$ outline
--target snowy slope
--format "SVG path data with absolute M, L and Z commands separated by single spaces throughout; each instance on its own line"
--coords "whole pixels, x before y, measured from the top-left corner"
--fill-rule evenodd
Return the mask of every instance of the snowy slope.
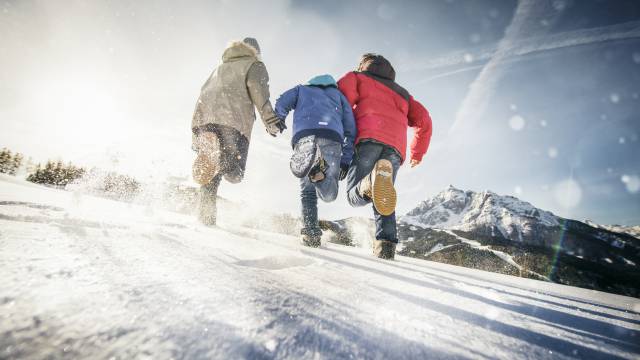
M 371 258 L 369 250 L 329 244 L 320 249 L 301 248 L 295 237 L 238 227 L 230 219 L 217 228 L 206 228 L 181 215 L 36 186 L 3 176 L 0 180 L 0 342 L 1 358 L 341 358 L 468 358 L 475 359 L 498 358 L 614 358 L 637 359 L 640 354 L 640 303 L 637 299 L 401 257 L 391 263 Z
M 596 228 L 605 229 L 614 232 L 630 235 L 640 239 L 640 225 L 632 226 L 610 225 L 603 225 L 595 223 L 589 220 L 585 220 L 585 223 Z

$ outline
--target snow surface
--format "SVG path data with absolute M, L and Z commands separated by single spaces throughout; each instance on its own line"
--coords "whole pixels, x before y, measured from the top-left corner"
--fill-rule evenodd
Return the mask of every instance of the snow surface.
M 491 252 L 503 261 L 515 267 L 521 272 L 523 267 L 516 263 L 512 256 L 507 253 L 497 250 L 491 249 L 489 245 L 483 246 L 480 242 L 462 237 L 449 230 L 434 229 L 434 230 L 443 231 L 450 235 L 455 237 L 462 242 L 467 244 L 474 248 Z M 548 278 L 531 270 L 527 270 L 529 274 L 536 276 L 541 279 L 548 280 Z
M 640 354 L 640 303 L 638 299 L 402 257 L 391 262 L 372 258 L 368 249 L 326 244 L 320 249 L 301 248 L 296 237 L 241 227 L 227 221 L 217 228 L 203 227 L 187 216 L 41 187 L 7 177 L 0 179 L 0 358 L 328 358 L 406 358 L 537 359 L 542 358 L 637 359 Z

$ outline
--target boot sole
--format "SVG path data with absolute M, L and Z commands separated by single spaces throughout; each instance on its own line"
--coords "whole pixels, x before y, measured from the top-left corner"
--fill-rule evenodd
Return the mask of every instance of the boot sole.
M 372 177 L 373 182 L 372 187 L 372 199 L 374 207 L 381 215 L 386 216 L 391 215 L 395 211 L 397 196 L 393 182 L 393 167 L 390 161 L 385 159 L 381 159 L 376 162 L 374 169 L 374 173 Z
M 308 240 L 302 240 L 302 245 L 313 248 L 319 248 L 321 245 L 321 240 L 319 239 L 315 240 L 311 240 L 307 241 Z
M 290 161 L 290 168 L 295 177 L 302 178 L 308 175 L 315 161 L 317 154 L 317 147 L 315 141 L 315 137 L 310 136 L 302 139 L 296 143 L 293 154 Z
M 218 137 L 214 133 L 206 132 L 199 135 L 197 139 L 198 143 L 198 152 L 192 168 L 192 174 L 194 181 L 200 185 L 206 185 L 216 176 L 219 170 L 219 161 L 220 153 Z

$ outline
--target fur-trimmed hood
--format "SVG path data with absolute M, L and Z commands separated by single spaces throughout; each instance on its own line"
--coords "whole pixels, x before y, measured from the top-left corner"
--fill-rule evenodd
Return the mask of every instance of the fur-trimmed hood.
M 248 57 L 252 57 L 259 61 L 261 60 L 258 50 L 242 41 L 231 41 L 228 45 L 224 52 L 222 57 L 222 61 L 225 62 L 233 61 L 239 58 Z

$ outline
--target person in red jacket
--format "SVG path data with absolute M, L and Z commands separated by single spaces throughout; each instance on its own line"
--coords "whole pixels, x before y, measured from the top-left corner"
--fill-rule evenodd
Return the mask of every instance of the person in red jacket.
M 338 82 L 338 87 L 346 97 L 353 109 L 356 121 L 357 134 L 355 152 L 347 176 L 347 197 L 351 206 L 362 206 L 373 203 L 376 226 L 376 237 L 373 248 L 374 255 L 380 258 L 393 259 L 398 240 L 395 215 L 396 195 L 394 184 L 398 169 L 406 158 L 407 130 L 409 126 L 414 128 L 414 136 L 410 146 L 410 164 L 412 168 L 420 163 L 429 145 L 432 132 L 432 122 L 428 111 L 403 88 L 395 82 L 395 71 L 389 61 L 381 55 L 368 53 L 362 56 L 357 71 L 347 73 Z

